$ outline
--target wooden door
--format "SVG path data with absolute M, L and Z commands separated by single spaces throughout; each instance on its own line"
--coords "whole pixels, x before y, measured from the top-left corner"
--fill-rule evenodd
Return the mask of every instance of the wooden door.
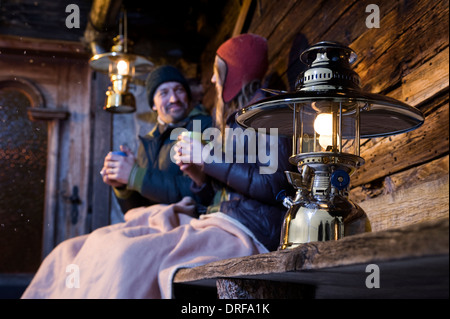
M 80 43 L 48 41 L 0 36 L 0 79 L 5 83 L 27 82 L 31 88 L 23 99 L 30 99 L 29 105 L 21 106 L 20 120 L 31 127 L 37 127 L 44 133 L 43 141 L 35 142 L 44 154 L 43 176 L 39 177 L 40 187 L 37 195 L 39 199 L 34 206 L 35 214 L 41 213 L 40 225 L 33 225 L 33 231 L 40 234 L 33 239 L 35 246 L 28 247 L 40 258 L 33 257 L 33 262 L 25 253 L 26 249 L 14 247 L 15 242 L 11 236 L 2 237 L 1 247 L 6 247 L 21 260 L 14 266 L 10 265 L 7 271 L 18 273 L 35 271 L 43 258 L 60 242 L 71 237 L 82 235 L 109 223 L 109 196 L 102 196 L 109 193 L 110 189 L 102 183 L 98 183 L 96 171 L 110 148 L 110 139 L 109 134 L 111 122 L 110 115 L 96 108 L 99 103 L 95 94 L 91 94 L 91 85 L 104 92 L 108 84 L 104 77 L 100 76 L 94 78 L 88 62 L 90 56 Z M 31 194 L 14 183 L 14 176 L 19 170 L 11 169 L 6 172 L 3 179 L 13 184 L 25 193 L 16 196 L 25 198 Z M 30 146 L 18 150 L 19 156 L 28 154 Z M 104 138 L 104 144 L 95 138 L 101 134 Z M 0 154 L 5 153 L 6 148 L 2 145 Z M 13 213 L 7 208 L 6 215 Z M 10 164 L 9 158 L 2 158 Z M 4 221 L 4 228 L 9 228 Z M 6 122 L 10 123 L 6 118 L 2 118 Z M 4 260 L 3 253 L 0 259 Z M 29 209 L 19 208 L 24 211 Z M 6 269 L 0 269 L 3 273 Z

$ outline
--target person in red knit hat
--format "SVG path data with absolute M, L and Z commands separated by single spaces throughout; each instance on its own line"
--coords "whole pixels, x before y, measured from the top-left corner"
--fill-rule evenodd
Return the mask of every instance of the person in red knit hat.
M 209 205 L 206 213 L 219 212 L 233 218 L 250 230 L 253 235 L 269 250 L 275 250 L 279 244 L 280 232 L 285 209 L 276 199 L 278 192 L 289 187 L 283 171 L 293 169 L 288 162 L 291 151 L 291 139 L 275 135 L 266 138 L 261 151 L 257 134 L 253 131 L 254 140 L 258 147 L 256 154 L 257 160 L 252 162 L 249 145 L 251 139 L 233 134 L 242 129 L 235 120 L 236 112 L 244 107 L 265 97 L 261 89 L 262 81 L 268 68 L 268 47 L 266 39 L 258 35 L 246 33 L 236 36 L 226 41 L 217 49 L 211 81 L 216 87 L 216 96 L 215 125 L 222 133 L 223 152 L 217 155 L 202 151 L 202 155 L 209 153 L 210 156 L 199 162 L 192 161 L 194 152 L 203 148 L 199 141 L 182 135 L 175 148 L 179 154 L 177 163 L 184 172 L 190 176 L 193 181 L 191 189 L 198 198 L 202 198 L 202 204 Z M 261 173 L 261 167 L 267 168 L 266 163 L 262 163 L 259 152 L 266 153 L 269 148 L 270 165 L 272 169 L 269 173 Z M 237 144 L 244 145 L 243 149 L 248 151 L 237 161 Z M 231 150 L 227 145 L 228 135 L 232 135 L 235 141 Z M 231 163 L 225 159 L 227 152 L 233 152 L 233 162 Z M 209 202 L 214 197 L 213 203 Z M 273 145 L 277 146 L 274 150 Z
M 262 97 L 262 93 L 258 91 L 268 67 L 268 47 L 266 39 L 258 35 L 252 34 L 243 34 L 232 38 L 223 43 L 217 50 L 214 65 L 214 72 L 211 81 L 216 87 L 216 125 L 223 130 L 224 126 L 230 115 L 239 109 Z
M 262 80 L 268 68 L 268 47 L 266 39 L 260 36 L 253 34 L 243 34 L 228 40 L 219 47 L 216 53 L 216 63 L 225 63 L 225 69 L 222 97 L 224 102 L 227 103 L 237 96 L 240 91 L 249 83 L 255 80 Z

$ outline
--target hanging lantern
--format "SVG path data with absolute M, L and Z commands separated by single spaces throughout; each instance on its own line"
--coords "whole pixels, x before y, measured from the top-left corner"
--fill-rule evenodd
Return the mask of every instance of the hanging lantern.
M 151 62 L 144 57 L 137 55 L 128 53 L 127 24 L 126 12 L 123 11 L 124 21 L 120 19 L 120 34 L 113 39 L 114 44 L 110 52 L 94 55 L 90 60 L 90 66 L 97 71 L 108 74 L 111 84 L 106 93 L 106 100 L 104 110 L 114 113 L 130 113 L 136 111 L 136 104 L 134 95 L 129 92 L 130 84 L 136 75 L 144 74 L 150 72 L 153 66 Z
M 298 172 L 286 172 L 287 179 L 297 192 L 294 198 L 283 196 L 283 203 L 288 209 L 284 221 L 279 249 L 291 248 L 307 242 L 316 241 L 337 240 L 346 236 L 370 231 L 370 223 L 364 211 L 357 205 L 348 199 L 348 190 L 351 176 L 357 168 L 364 164 L 364 159 L 360 155 L 360 139 L 385 136 L 407 132 L 420 126 L 424 121 L 423 114 L 417 109 L 393 98 L 361 91 L 359 75 L 352 70 L 350 65 L 356 60 L 356 53 L 349 48 L 338 43 L 325 41 L 316 44 L 304 51 L 299 59 L 309 67 L 297 79 L 295 92 L 289 93 L 284 92 L 260 101 L 243 109 L 236 115 L 238 124 L 246 128 L 262 129 L 277 128 L 280 135 L 293 136 L 293 153 L 288 161 L 298 167 Z

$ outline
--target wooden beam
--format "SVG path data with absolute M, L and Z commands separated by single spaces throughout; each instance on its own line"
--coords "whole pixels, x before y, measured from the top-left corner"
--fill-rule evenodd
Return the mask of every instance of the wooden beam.
M 84 34 L 84 42 L 90 46 L 94 54 L 101 53 L 99 49 L 106 50 L 102 47 L 111 43 L 112 37 L 111 31 L 107 31 L 108 28 L 112 29 L 111 27 L 116 24 L 116 20 L 122 4 L 121 0 L 116 1 L 114 0 L 94 0 L 89 16 L 90 18 L 87 24 Z M 114 33 L 118 34 L 118 30 Z
M 28 55 L 50 56 L 58 56 L 80 58 L 87 58 L 87 52 L 85 46 L 79 42 L 75 42 L 58 40 L 40 39 L 23 37 L 4 35 L 0 35 L 0 47 L 3 54 L 9 53 L 13 54 L 19 52 L 22 56 L 25 50 Z
M 430 11 L 430 1 L 414 1 L 414 5 L 409 5 L 401 8 L 401 17 L 398 10 L 393 10 L 380 20 L 380 29 L 368 29 L 350 45 L 359 56 L 354 70 L 360 75 L 364 89 L 376 93 L 389 92 L 399 86 L 404 87 L 405 77 L 412 72 L 417 72 L 422 65 L 428 67 L 431 75 L 434 71 L 434 65 L 430 64 L 431 60 L 448 46 L 448 20 L 449 12 L 448 1 L 433 1 L 433 7 Z M 434 83 L 437 78 L 429 78 Z M 447 70 L 448 68 L 448 50 L 447 52 Z
M 66 110 L 62 109 L 53 109 L 42 107 L 31 107 L 27 109 L 27 112 L 29 119 L 34 121 L 39 120 L 49 121 L 54 120 L 64 120 L 68 118 L 70 114 L 71 113 Z
M 231 36 L 234 28 L 232 23 L 227 23 L 227 21 L 237 21 L 239 15 L 240 9 L 237 4 L 237 1 L 228 1 L 224 9 L 223 13 L 227 18 L 220 26 L 216 34 L 207 45 L 201 57 L 202 73 L 202 83 L 204 90 L 203 105 L 209 110 L 213 110 L 215 103 L 215 86 L 210 82 L 213 72 L 213 66 L 215 57 L 215 53 L 219 46 Z
M 246 21 L 249 10 L 252 0 L 244 0 L 242 6 L 236 23 L 232 34 L 233 37 L 240 34 Z
M 91 9 L 89 16 L 93 27 L 97 30 L 103 30 L 107 26 L 114 25 L 122 4 L 122 0 L 94 0 Z
M 372 227 L 372 231 L 378 231 L 401 226 L 405 226 L 425 221 L 444 217 L 449 215 L 449 155 L 419 166 L 393 175 L 387 176 L 381 186 L 358 187 L 350 191 L 350 198 L 364 209 L 369 218 Z

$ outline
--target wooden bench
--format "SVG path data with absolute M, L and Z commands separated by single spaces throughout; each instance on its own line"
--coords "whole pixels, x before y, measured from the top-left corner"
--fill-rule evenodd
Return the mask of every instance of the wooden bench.
M 320 298 L 449 298 L 449 218 L 440 219 L 411 225 L 405 227 L 347 237 L 338 241 L 316 242 L 304 244 L 294 249 L 279 251 L 239 258 L 228 259 L 189 269 L 182 269 L 177 272 L 174 279 L 174 298 L 210 297 L 223 299 Z

